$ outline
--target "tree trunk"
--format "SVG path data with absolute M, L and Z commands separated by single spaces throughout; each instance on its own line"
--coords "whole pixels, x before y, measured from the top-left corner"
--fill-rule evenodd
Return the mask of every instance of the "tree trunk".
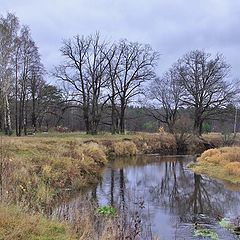
M 195 119 L 194 124 L 194 134 L 198 136 L 201 136 L 202 134 L 202 127 L 203 123 L 202 120 L 198 119 Z
M 116 134 L 118 131 L 118 119 L 117 114 L 116 107 L 113 97 L 111 101 L 112 102 L 111 111 L 112 109 L 111 116 L 111 130 L 112 134 Z
M 18 123 L 18 136 L 21 136 L 22 130 L 22 101 L 20 97 L 19 104 L 19 111 L 18 116 L 19 114 Z
M 202 128 L 203 120 L 201 118 L 202 116 L 200 112 L 202 110 L 197 109 L 195 110 L 194 123 L 194 134 L 198 136 L 201 136 L 202 134 Z
M 120 115 L 119 119 L 120 121 L 120 132 L 121 134 L 125 134 L 125 107 L 124 100 L 121 100 L 121 104 Z
M 88 116 L 84 115 L 84 120 L 85 124 L 86 134 L 90 134 L 90 125 Z
M 98 127 L 99 121 L 96 119 L 94 119 L 91 124 L 91 134 L 93 135 L 97 135 L 98 133 Z
M 125 134 L 125 120 L 124 113 L 122 114 L 121 112 L 120 119 L 120 132 L 121 134 Z
M 5 101 L 5 106 L 4 121 L 4 126 L 5 132 L 7 135 L 11 135 L 12 132 L 11 121 L 10 109 L 8 97 L 6 94 Z
M 19 126 L 18 117 L 19 119 L 18 110 L 18 102 L 17 93 L 18 89 L 17 91 L 17 87 L 16 85 L 16 90 L 15 95 L 16 93 L 15 100 L 15 126 L 16 136 L 17 136 L 21 135 L 19 133 Z
M 37 125 L 36 112 L 36 101 L 34 93 L 32 96 L 32 118 L 31 116 L 32 125 L 34 133 L 36 133 L 37 129 Z
M 23 124 L 24 134 L 26 137 L 27 133 L 27 117 L 26 104 L 27 104 L 25 101 L 23 111 Z
M 168 129 L 171 134 L 174 134 L 174 127 L 175 123 L 174 123 L 170 121 L 170 122 L 167 123 Z

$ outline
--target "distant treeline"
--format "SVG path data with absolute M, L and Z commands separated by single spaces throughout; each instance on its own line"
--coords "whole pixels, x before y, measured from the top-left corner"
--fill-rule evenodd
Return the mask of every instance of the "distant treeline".
M 2 16 L 0 22 L 0 130 L 9 135 L 15 132 L 17 136 L 52 129 L 59 131 L 73 131 L 82 130 L 89 134 L 96 134 L 100 131 L 110 131 L 114 134 L 129 131 L 145 131 L 156 132 L 161 127 L 172 133 L 192 132 L 197 135 L 210 131 L 230 132 L 237 129 L 237 111 L 234 103 L 238 97 L 238 88 L 229 80 L 230 67 L 220 53 L 214 56 L 204 51 L 196 50 L 190 52 L 179 58 L 163 76 L 157 76 L 158 62 L 161 53 L 152 49 L 150 45 L 129 41 L 125 39 L 114 42 L 107 42 L 101 39 L 99 32 L 88 36 L 76 36 L 64 41 L 60 50 L 63 59 L 49 74 L 45 70 L 37 46 L 31 36 L 29 27 L 21 25 L 14 14 L 8 13 L 6 17 Z M 49 84 L 46 78 L 50 75 L 56 78 L 56 85 Z

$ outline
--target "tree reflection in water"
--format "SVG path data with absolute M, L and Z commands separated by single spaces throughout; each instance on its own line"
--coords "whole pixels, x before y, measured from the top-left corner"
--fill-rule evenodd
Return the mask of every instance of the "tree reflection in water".
M 147 209 L 151 209 L 151 214 L 150 219 L 153 225 L 158 225 L 157 221 L 161 222 L 161 214 L 171 216 L 171 223 L 178 221 L 178 224 L 185 223 L 203 222 L 208 223 L 213 223 L 218 216 L 229 216 L 238 215 L 240 211 L 238 204 L 240 197 L 239 193 L 225 189 L 221 183 L 193 173 L 187 170 L 185 166 L 193 158 L 187 157 L 171 157 L 149 156 L 142 156 L 132 160 L 128 159 L 115 160 L 111 169 L 107 170 L 103 178 L 106 189 L 110 180 L 110 187 L 111 205 L 120 206 L 122 210 L 126 204 L 128 210 L 136 209 L 136 204 L 141 209 L 137 211 L 142 211 L 141 216 L 145 222 L 149 218 Z M 100 189 L 98 189 L 98 196 L 103 203 L 105 200 Z M 109 178 L 109 173 L 112 176 Z
M 177 157 L 166 157 L 154 155 L 141 156 L 131 159 L 123 159 L 115 160 L 111 166 L 105 172 L 100 183 L 85 193 L 91 200 L 100 205 L 108 204 L 116 207 L 123 214 L 125 223 L 133 219 L 140 218 L 142 222 L 142 226 L 146 232 L 151 227 L 155 235 L 160 235 L 164 239 L 172 239 L 176 231 L 179 226 L 188 224 L 190 226 L 194 222 L 198 222 L 210 224 L 214 222 L 217 216 L 235 217 L 240 215 L 240 206 L 238 205 L 240 198 L 240 192 L 226 190 L 221 183 L 193 173 L 186 169 L 186 165 L 192 158 L 187 156 Z M 189 227 L 187 235 L 191 233 L 193 228 Z M 80 201 L 77 198 L 73 201 Z M 188 235 L 185 236 L 190 239 Z

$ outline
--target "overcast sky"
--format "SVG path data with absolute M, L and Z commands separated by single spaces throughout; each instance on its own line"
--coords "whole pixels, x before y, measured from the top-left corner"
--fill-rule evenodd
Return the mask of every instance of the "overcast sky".
M 198 49 L 203 49 L 214 54 L 218 52 L 223 53 L 228 63 L 232 65 L 232 78 L 236 78 L 240 77 L 239 57 L 240 53 L 240 0 L 142 0 L 37 0 L 0 0 L 0 13 L 4 15 L 9 11 L 16 14 L 22 24 L 29 25 L 32 33 L 33 39 L 37 42 L 45 67 L 49 70 L 61 60 L 59 50 L 63 39 L 72 37 L 77 34 L 82 35 L 90 34 L 99 31 L 104 38 L 108 40 L 117 40 L 122 38 L 126 38 L 132 41 L 138 41 L 142 43 L 149 43 L 153 48 L 161 53 L 158 70 L 159 73 L 163 72 L 169 68 L 175 61 L 185 53 L 191 50 Z

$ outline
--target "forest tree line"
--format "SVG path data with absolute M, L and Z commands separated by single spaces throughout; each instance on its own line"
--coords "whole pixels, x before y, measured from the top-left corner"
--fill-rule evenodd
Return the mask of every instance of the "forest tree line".
M 55 128 L 61 131 L 85 130 L 87 134 L 96 134 L 100 131 L 109 131 L 123 134 L 126 130 L 139 131 L 155 131 L 161 126 L 171 133 L 182 131 L 190 131 L 199 136 L 208 127 L 216 131 L 224 131 L 219 126 L 223 126 L 222 122 L 229 122 L 230 116 L 234 119 L 236 101 L 238 92 L 237 85 L 230 80 L 230 65 L 226 63 L 223 55 L 219 54 L 213 55 L 202 50 L 190 51 L 176 61 L 167 72 L 161 76 L 157 75 L 160 53 L 152 49 L 151 45 L 132 42 L 125 39 L 113 42 L 106 41 L 97 33 L 87 36 L 81 36 L 77 35 L 64 41 L 60 50 L 62 56 L 61 63 L 53 67 L 52 71 L 47 73 L 42 63 L 38 48 L 31 35 L 29 27 L 20 24 L 18 19 L 14 14 L 8 13 L 6 17 L 2 16 L 0 20 L 0 130 L 10 136 L 14 131 L 17 136 L 25 135 L 39 131 L 47 131 L 51 128 Z M 50 75 L 56 79 L 55 85 L 49 83 L 48 79 Z M 235 124 L 230 121 L 228 128 Z

